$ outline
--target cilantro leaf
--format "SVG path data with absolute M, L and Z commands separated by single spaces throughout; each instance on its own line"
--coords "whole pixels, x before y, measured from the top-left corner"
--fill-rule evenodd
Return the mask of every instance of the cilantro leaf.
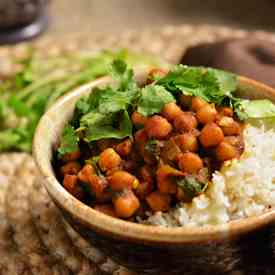
M 161 152 L 160 148 L 159 143 L 156 139 L 151 139 L 146 143 L 144 148 L 146 152 L 150 154 L 151 156 L 155 158 L 155 160 L 159 160 Z
M 195 176 L 189 175 L 186 176 L 186 177 L 178 179 L 177 181 L 177 185 L 181 188 L 186 196 L 190 199 L 195 198 L 193 197 L 197 196 L 202 193 L 206 190 L 208 186 L 208 182 L 206 181 L 202 181 L 198 180 Z
M 147 67 L 168 65 L 159 59 L 154 57 L 136 53 L 122 49 L 114 51 L 100 51 L 96 53 L 87 51 L 81 51 L 67 52 L 56 56 L 46 57 L 39 54 L 36 50 L 29 48 L 29 54 L 23 59 L 14 58 L 13 63 L 20 66 L 19 71 L 13 75 L 0 81 L 0 134 L 3 133 L 1 141 L 0 151 L 13 150 L 30 151 L 34 130 L 40 117 L 49 106 L 58 98 L 75 87 L 95 79 L 98 77 L 109 74 L 114 60 L 120 60 L 114 62 L 112 70 L 113 74 L 120 84 L 119 91 L 125 93 L 125 98 L 128 97 L 134 98 L 137 94 L 138 87 L 134 80 L 133 71 L 127 67 L 123 61 L 132 66 L 141 65 Z M 92 97 L 86 99 L 80 100 L 77 105 L 72 125 L 76 130 L 79 126 L 79 118 L 90 111 L 90 101 Z M 112 107 L 110 102 L 106 102 L 109 111 Z M 118 102 L 114 108 L 119 109 Z M 100 110 L 105 110 L 102 106 Z M 10 135 L 11 138 L 6 138 Z M 5 132 L 10 129 L 13 130 Z
M 217 80 L 218 83 L 221 90 L 224 91 L 225 94 L 229 95 L 237 89 L 237 81 L 236 76 L 232 73 L 226 72 L 226 71 L 209 68 L 207 70 L 213 74 Z
M 116 61 L 113 63 L 114 73 L 120 79 L 118 87 L 113 87 L 109 86 L 102 88 L 94 88 L 88 97 L 80 99 L 76 104 L 75 114 L 72 123 L 73 125 L 78 127 L 77 132 L 82 132 L 85 138 L 83 138 L 86 142 L 90 142 L 105 138 L 114 138 L 121 139 L 132 135 L 132 124 L 127 110 L 132 107 L 133 102 L 137 96 L 139 89 L 133 77 L 132 72 L 130 79 L 128 73 L 130 71 L 125 63 L 121 61 Z M 135 84 L 124 85 L 120 85 L 125 82 L 132 82 Z M 124 90 L 129 88 L 131 86 L 131 90 Z
M 172 102 L 176 102 L 174 96 L 163 87 L 158 85 L 148 85 L 141 90 L 141 94 L 139 99 L 138 102 L 138 107 L 137 111 L 143 115 L 145 116 L 149 116 L 155 113 L 159 113 L 161 111 L 165 104 Z
M 236 89 L 237 85 L 237 81 L 236 76 L 230 73 L 223 71 L 214 69 L 199 67 L 191 67 L 179 65 L 172 70 L 164 77 L 157 81 L 157 84 L 162 86 L 174 94 L 180 92 L 185 95 L 194 96 L 198 96 L 209 102 L 219 104 L 223 101 L 225 97 L 230 96 Z
M 14 148 L 14 144 L 17 144 L 20 140 L 20 135 L 13 129 L 7 129 L 0 132 L 0 150 L 3 151 L 7 151 L 13 148 Z
M 93 166 L 95 170 L 97 175 L 102 176 L 103 176 L 99 166 L 98 163 L 98 162 L 100 158 L 99 156 L 94 156 L 89 159 L 85 160 L 85 163 L 88 164 L 92 165 Z
M 110 87 L 105 88 L 107 89 L 101 90 L 100 89 L 100 93 L 98 95 L 98 105 L 97 107 L 100 113 L 111 113 L 127 109 L 130 104 L 131 104 L 132 98 L 132 97 L 127 94 L 127 93 L 115 90 Z
M 132 69 L 128 68 L 126 63 L 123 60 L 119 59 L 115 59 L 112 64 L 111 70 L 111 74 L 115 80 L 117 80 L 119 84 L 118 90 L 123 91 L 127 91 L 136 90 L 137 88 L 137 84 L 134 78 L 134 73 Z
M 132 134 L 132 124 L 128 113 L 125 109 L 124 111 L 116 113 L 110 115 L 98 113 L 93 112 L 88 114 L 87 116 L 82 118 L 81 121 L 82 128 L 79 128 L 84 131 L 85 135 L 84 139 L 86 142 L 90 142 L 105 138 L 112 138 L 121 139 L 126 137 L 130 137 Z
M 20 117 L 25 116 L 29 116 L 31 113 L 31 111 L 29 107 L 22 101 L 15 96 L 11 96 L 8 102 L 9 107 L 10 107 L 15 111 L 16 115 Z
M 112 66 L 113 74 L 116 76 L 120 76 L 124 74 L 127 70 L 127 64 L 121 59 L 117 59 L 113 61 Z
M 61 157 L 66 154 L 69 153 L 71 153 L 76 151 L 80 148 L 78 146 L 79 138 L 75 132 L 74 128 L 70 125 L 67 125 L 63 130 L 63 132 L 61 138 L 61 143 L 59 148 L 58 149 L 58 156 Z
M 1 120 L 0 124 L 0 128 L 2 124 L 1 122 L 3 122 L 5 116 L 5 112 L 6 104 L 4 101 L 0 99 L 0 122 Z
M 22 151 L 30 151 L 32 146 L 31 138 L 34 132 L 33 129 L 30 129 L 27 124 L 26 126 L 20 126 L 20 127 L 1 130 L 0 135 L 0 151 L 15 151 L 13 150 Z

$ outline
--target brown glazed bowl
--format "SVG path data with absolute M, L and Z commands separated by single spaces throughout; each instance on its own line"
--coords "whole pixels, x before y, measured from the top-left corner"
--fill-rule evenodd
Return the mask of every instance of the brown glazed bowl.
M 125 221 L 102 214 L 82 203 L 67 192 L 56 178 L 51 164 L 53 152 L 57 145 L 64 125 L 72 116 L 76 100 L 82 96 L 90 93 L 93 87 L 110 83 L 112 79 L 105 77 L 83 86 L 66 95 L 54 104 L 41 119 L 36 131 L 33 147 L 34 156 L 43 178 L 43 182 L 49 194 L 64 216 L 74 229 L 93 246 L 100 250 L 117 262 L 141 274 L 225 274 L 230 271 L 249 266 L 249 275 L 261 273 L 261 268 L 266 271 L 266 265 L 263 261 L 272 254 L 269 245 L 269 227 L 275 220 L 275 211 L 270 211 L 261 215 L 234 221 L 222 225 L 187 228 L 171 228 L 143 225 Z M 258 82 L 242 77 L 238 77 L 238 90 L 243 97 L 256 98 L 268 98 L 275 101 L 275 90 Z M 136 78 L 140 83 L 144 83 L 146 76 L 146 72 L 136 74 Z

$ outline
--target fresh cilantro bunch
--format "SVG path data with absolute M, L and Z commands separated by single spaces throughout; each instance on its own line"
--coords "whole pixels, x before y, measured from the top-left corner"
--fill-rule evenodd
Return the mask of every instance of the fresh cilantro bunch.
M 164 77 L 156 81 L 156 84 L 164 87 L 174 95 L 181 94 L 189 96 L 199 96 L 208 102 L 223 106 L 228 106 L 232 108 L 239 119 L 244 120 L 251 118 L 255 119 L 262 118 L 270 118 L 275 117 L 275 106 L 271 101 L 266 99 L 260 100 L 248 100 L 237 97 L 236 94 L 238 81 L 237 80 L 237 76 L 231 73 L 224 71 L 210 68 L 198 67 L 190 67 L 182 65 L 177 65 Z
M 268 100 L 247 100 L 236 97 L 237 85 L 237 77 L 233 74 L 223 71 L 209 68 L 197 67 L 189 67 L 180 65 L 174 66 L 166 76 L 157 79 L 150 84 L 140 88 L 134 78 L 133 70 L 129 68 L 121 59 L 113 61 L 111 72 L 116 84 L 106 87 L 93 89 L 89 96 L 81 98 L 76 104 L 74 116 L 69 125 L 65 127 L 61 140 L 61 144 L 58 150 L 60 158 L 66 153 L 77 151 L 80 138 L 88 144 L 97 140 L 110 138 L 121 139 L 128 137 L 132 137 L 133 131 L 133 127 L 130 117 L 133 111 L 136 110 L 144 116 L 149 116 L 161 112 L 165 104 L 177 101 L 179 95 L 196 96 L 200 97 L 209 102 L 224 106 L 230 106 L 241 121 L 250 118 L 258 118 L 275 117 L 275 105 Z M 154 140 L 148 146 L 148 150 L 154 150 Z
M 15 65 L 21 66 L 21 69 L 13 76 L 7 79 L 0 80 L 0 152 L 7 151 L 23 151 L 30 152 L 31 150 L 33 136 L 37 123 L 47 108 L 49 108 L 55 101 L 58 98 L 75 87 L 93 80 L 101 76 L 107 75 L 111 64 L 115 59 L 119 59 L 125 62 L 120 64 L 121 68 L 117 65 L 118 72 L 126 66 L 126 63 L 131 66 L 168 66 L 156 58 L 142 54 L 133 53 L 126 50 L 89 52 L 82 52 L 64 53 L 57 56 L 43 57 L 39 55 L 36 51 L 30 49 L 29 56 L 22 60 L 14 60 Z M 125 79 L 121 81 L 121 85 L 129 85 L 128 76 L 125 75 Z M 66 137 L 73 134 L 72 129 L 65 133 Z M 127 121 L 127 114 L 124 112 L 125 124 Z M 113 108 L 110 101 L 108 108 Z M 118 99 L 117 104 L 122 104 Z M 67 144 L 73 144 L 72 140 Z

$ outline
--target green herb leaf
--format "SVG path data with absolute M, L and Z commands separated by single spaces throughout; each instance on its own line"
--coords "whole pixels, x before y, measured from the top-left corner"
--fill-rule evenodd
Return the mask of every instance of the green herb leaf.
M 32 137 L 33 133 L 32 129 L 29 129 L 27 124 L 27 126 L 22 126 L 15 129 L 6 129 L 1 131 L 0 134 L 0 151 L 24 151 L 29 152 L 31 151 L 32 143 L 30 137 Z
M 101 157 L 97 156 L 93 156 L 92 158 L 85 160 L 86 165 L 87 164 L 91 164 L 94 168 L 96 172 L 97 175 L 102 176 L 103 176 L 103 175 L 98 164 L 99 158 Z
M 1 81 L 0 88 L 0 135 L 3 131 L 3 141 L 6 141 L 0 147 L 0 151 L 9 150 L 17 150 L 30 151 L 34 129 L 39 119 L 44 112 L 56 99 L 77 86 L 95 79 L 95 78 L 109 74 L 111 65 L 114 60 L 119 59 L 120 61 L 114 62 L 113 72 L 116 76 L 117 80 L 122 81 L 120 92 L 124 92 L 126 97 L 134 98 L 137 94 L 136 88 L 136 84 L 133 80 L 133 71 L 127 67 L 123 61 L 132 66 L 140 65 L 147 66 L 168 66 L 158 58 L 135 53 L 125 50 L 91 52 L 76 51 L 72 53 L 67 52 L 57 56 L 45 57 L 40 55 L 37 51 L 30 49 L 28 56 L 22 60 L 14 59 L 13 63 L 21 68 L 19 72 L 7 79 Z M 76 130 L 79 126 L 79 118 L 90 111 L 90 103 L 91 97 L 86 100 L 80 100 L 76 107 L 75 115 L 72 124 Z M 118 105 L 122 102 L 116 102 L 116 106 L 111 106 L 111 103 L 106 102 L 109 111 L 112 108 L 119 109 Z M 11 134 L 5 132 L 12 127 L 12 136 L 9 141 L 6 137 Z M 24 125 L 21 125 L 21 120 L 24 120 Z M 105 110 L 102 106 L 100 110 Z M 19 136 L 15 140 L 14 136 Z
M 64 128 L 64 129 L 62 134 L 60 147 L 58 149 L 58 155 L 60 158 L 66 154 L 69 153 L 76 152 L 79 148 L 78 146 L 79 138 L 76 134 L 74 129 L 72 126 L 68 125 Z
M 127 69 L 127 65 L 124 61 L 120 59 L 117 59 L 113 61 L 112 66 L 113 74 L 114 74 L 119 77 L 125 73 Z
M 211 68 L 207 68 L 208 72 L 213 74 L 215 77 L 219 85 L 219 87 L 226 95 L 230 95 L 232 92 L 236 91 L 237 87 L 237 80 L 236 75 L 233 74 L 222 70 L 213 69 Z
M 135 80 L 134 79 L 134 75 L 133 70 L 128 68 L 126 63 L 123 60 L 119 59 L 115 59 L 112 64 L 112 68 L 111 73 L 113 77 L 113 78 L 117 80 L 119 84 L 118 90 L 123 91 L 133 91 L 137 89 L 137 84 Z
M 5 107 L 6 103 L 4 101 L 0 99 L 0 122 L 1 120 L 0 125 L 0 129 L 2 124 L 2 123 L 4 119 L 5 114 L 5 110 L 6 106 Z
M 0 150 L 3 151 L 8 151 L 14 148 L 14 144 L 16 144 L 20 141 L 21 137 L 20 136 L 15 130 L 11 129 L 6 129 L 8 130 L 1 131 L 0 134 Z
M 100 157 L 98 156 L 93 156 L 93 157 L 86 160 L 85 161 L 86 164 L 90 164 L 96 166 L 97 166 L 98 162 Z
M 177 185 L 183 190 L 184 194 L 185 194 L 191 199 L 198 195 L 202 193 L 207 189 L 208 183 L 207 181 L 199 181 L 196 177 L 191 175 L 187 175 L 186 177 L 178 179 L 177 181 Z
M 28 116 L 31 114 L 31 111 L 29 107 L 22 101 L 15 96 L 11 96 L 8 102 L 8 105 L 15 111 L 16 115 L 20 117 L 25 116 L 27 117 Z
M 131 103 L 132 99 L 132 97 L 127 94 L 128 93 L 118 91 L 113 89 L 109 87 L 107 87 L 107 88 L 103 90 L 99 90 L 99 92 L 97 96 L 98 98 L 98 105 L 97 107 L 100 113 L 112 113 L 117 112 L 121 110 L 126 110 Z
M 128 113 L 125 109 L 124 111 L 112 114 L 104 114 L 92 112 L 83 117 L 82 117 L 81 121 L 82 129 L 85 133 L 84 141 L 90 142 L 105 138 L 112 138 L 121 139 L 127 137 L 132 137 L 132 124 Z
M 171 93 L 167 91 L 164 87 L 157 85 L 148 85 L 141 90 L 141 94 L 139 99 L 138 102 L 138 107 L 137 111 L 143 115 L 145 116 L 149 116 L 155 113 L 160 113 L 165 104 L 172 102 L 175 102 L 175 99 Z
M 75 109 L 76 108 L 79 114 L 86 114 L 89 110 L 90 106 L 89 102 L 89 98 L 87 97 L 83 97 L 81 98 L 77 101 L 76 105 Z
M 146 143 L 144 148 L 146 152 L 147 152 L 151 155 L 157 160 L 159 160 L 161 151 L 160 148 L 159 143 L 158 141 L 154 139 L 151 139 Z
M 194 96 L 198 96 L 209 102 L 220 104 L 223 102 L 224 98 L 231 95 L 234 90 L 235 92 L 237 85 L 237 81 L 236 76 L 230 73 L 223 71 L 214 69 L 199 67 L 191 67 L 179 65 L 172 70 L 164 77 L 157 82 L 157 84 L 165 87 L 169 91 L 173 93 L 178 93 L 179 91 L 185 95 Z

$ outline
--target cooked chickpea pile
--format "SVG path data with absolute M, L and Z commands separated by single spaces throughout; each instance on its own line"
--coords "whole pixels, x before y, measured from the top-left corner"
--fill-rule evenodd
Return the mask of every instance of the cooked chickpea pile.
M 234 117 L 233 110 L 228 107 L 218 107 L 205 101 L 201 98 L 181 95 L 177 103 L 169 103 L 165 105 L 161 113 L 146 118 L 136 111 L 132 113 L 131 118 L 135 129 L 133 139 L 117 140 L 113 139 L 97 141 L 92 154 L 87 158 L 87 150 L 65 155 L 58 173 L 62 179 L 64 187 L 74 196 L 88 204 L 95 209 L 108 215 L 125 219 L 135 220 L 136 216 L 144 217 L 146 211 L 167 211 L 179 201 L 190 201 L 192 198 L 177 182 L 191 176 L 201 182 L 207 183 L 211 180 L 210 176 L 213 171 L 220 168 L 224 161 L 239 157 L 243 151 L 242 126 Z M 95 161 L 89 161 L 92 156 L 99 156 Z M 194 195 L 199 195 L 199 191 Z

